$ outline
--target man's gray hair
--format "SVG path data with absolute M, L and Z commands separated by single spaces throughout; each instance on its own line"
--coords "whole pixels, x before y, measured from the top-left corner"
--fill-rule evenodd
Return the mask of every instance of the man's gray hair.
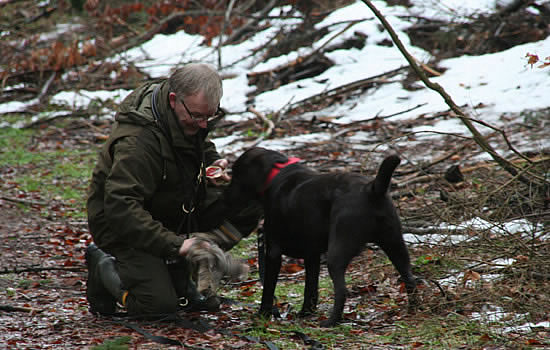
M 190 63 L 178 69 L 172 73 L 168 80 L 170 85 L 170 90 L 180 96 L 183 97 L 191 96 L 203 92 L 207 99 L 210 109 L 215 109 L 219 104 L 223 94 L 222 81 L 220 76 L 216 69 L 212 66 L 204 63 Z

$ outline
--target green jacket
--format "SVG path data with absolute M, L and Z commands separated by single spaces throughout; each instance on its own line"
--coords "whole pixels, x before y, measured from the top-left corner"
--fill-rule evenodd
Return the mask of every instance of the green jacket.
M 163 258 L 172 258 L 177 256 L 178 250 L 185 237 L 180 236 L 182 223 L 186 215 L 182 208 L 184 204 L 186 209 L 197 205 L 203 198 L 205 187 L 204 168 L 220 157 L 213 143 L 206 140 L 207 130 L 192 137 L 185 136 L 179 123 L 168 102 L 169 87 L 167 81 L 144 84 L 130 94 L 121 104 L 110 136 L 100 153 L 99 159 L 93 172 L 88 195 L 87 207 L 89 228 L 96 244 L 107 251 L 120 249 L 135 248 Z M 156 87 L 155 104 L 159 120 L 156 120 L 152 110 L 152 96 Z

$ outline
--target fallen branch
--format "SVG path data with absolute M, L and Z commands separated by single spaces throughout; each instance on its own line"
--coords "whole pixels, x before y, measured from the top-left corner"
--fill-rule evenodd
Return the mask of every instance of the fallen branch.
M 495 166 L 497 164 L 490 162 L 480 162 L 475 165 L 470 167 L 469 167 L 461 169 L 462 172 L 465 173 L 471 172 L 480 168 L 487 168 Z M 531 164 L 536 164 L 550 160 L 550 156 L 539 156 L 537 157 L 533 157 L 530 161 Z M 521 164 L 525 163 L 526 162 L 522 159 L 515 159 L 517 160 L 512 160 L 511 163 L 521 166 Z
M 417 63 L 416 59 L 408 52 L 389 23 L 373 4 L 370 0 L 362 0 L 371 10 L 376 16 L 390 35 L 393 41 L 415 71 L 427 87 L 439 93 L 443 98 L 447 104 L 457 115 L 457 116 L 472 134 L 474 139 L 479 146 L 485 151 L 500 165 L 513 176 L 518 176 L 518 180 L 529 186 L 534 182 L 538 187 L 542 187 L 544 183 L 548 184 L 548 180 L 541 183 L 535 182 L 523 175 L 518 173 L 518 168 L 508 161 L 499 155 L 476 128 L 469 117 L 458 107 L 450 95 L 446 92 L 442 86 L 437 83 L 433 83 L 426 75 Z M 537 177 L 530 173 L 525 173 L 533 178 Z
M 289 106 L 285 113 L 289 113 L 303 105 L 314 105 L 322 101 L 335 98 L 337 96 L 357 90 L 370 88 L 376 84 L 388 83 L 387 79 L 393 77 L 408 68 L 405 65 L 396 69 L 350 83 L 342 85 L 324 92 L 309 97 L 291 104 Z
M 235 3 L 235 0 L 230 0 L 230 1 L 225 12 L 224 18 L 221 30 L 220 29 L 219 41 L 217 46 L 216 49 L 218 60 L 218 68 L 220 71 L 223 67 L 222 66 L 222 54 L 221 54 L 223 42 L 222 40 L 223 34 L 225 32 L 227 24 L 229 21 L 231 16 L 231 12 Z
M 43 100 L 51 84 L 55 78 L 57 73 L 57 72 L 54 71 L 44 85 L 36 99 L 40 102 Z
M 291 45 L 284 41 L 285 45 L 278 42 L 271 46 L 271 43 L 279 38 L 288 36 L 289 34 L 294 32 L 292 30 L 285 32 L 284 28 L 282 28 L 274 34 L 265 42 L 260 46 L 252 50 L 250 54 L 243 58 L 240 58 L 230 65 L 232 65 L 247 58 L 255 56 L 260 51 L 265 50 L 266 52 L 262 55 L 254 60 L 247 68 L 251 70 L 259 64 L 273 57 L 291 52 L 293 51 L 289 49 Z M 336 49 L 336 44 L 332 46 L 326 47 L 329 42 L 348 29 L 353 25 L 368 20 L 366 19 L 361 19 L 359 20 L 352 20 L 335 22 L 319 28 L 305 34 L 301 34 L 302 38 L 295 36 L 292 37 L 292 42 L 296 43 L 300 43 L 300 40 L 308 40 L 303 37 L 310 37 L 314 36 L 323 37 L 329 33 L 329 28 L 338 25 L 347 24 L 345 30 L 334 36 L 307 56 L 317 52 L 322 49 L 326 49 L 323 51 L 332 51 Z M 310 41 L 306 45 L 304 41 L 302 45 L 296 44 L 299 46 L 307 46 L 312 45 Z M 341 45 L 345 45 L 347 39 L 340 44 Z M 280 49 L 281 45 L 287 49 Z M 354 37 L 358 36 L 355 32 Z M 323 15 L 319 15 L 321 18 Z
M 400 172 L 399 175 L 402 176 L 413 174 L 419 172 L 424 172 L 428 169 L 432 167 L 449 159 L 460 152 L 462 150 L 470 145 L 470 143 L 466 143 L 466 144 L 457 149 L 451 151 L 430 162 L 419 167 L 417 167 L 417 169 L 404 172 Z
M 401 189 L 413 184 L 426 183 L 434 181 L 434 180 L 442 178 L 443 176 L 439 174 L 428 174 L 426 175 L 416 176 L 399 181 L 394 181 L 397 188 L 397 189 Z
M 317 76 L 329 68 L 334 64 L 329 58 L 324 55 L 323 49 L 336 38 L 344 33 L 356 24 L 363 20 L 350 21 L 344 28 L 335 34 L 318 47 L 309 53 L 298 57 L 290 62 L 269 70 L 258 72 L 254 72 L 247 74 L 249 85 L 256 85 L 257 89 L 253 92 L 246 94 L 249 96 L 255 96 L 262 92 L 272 90 L 286 84 L 312 76 Z
M 77 111 L 73 112 L 64 114 L 54 114 L 53 116 L 46 118 L 42 118 L 32 122 L 23 126 L 22 129 L 29 129 L 37 127 L 44 124 L 47 124 L 53 121 L 61 119 L 76 118 L 89 118 L 91 114 L 86 112 L 82 112 Z
M 247 93 L 247 96 L 255 96 L 263 92 L 273 90 L 283 85 L 309 77 L 319 75 L 334 64 L 330 59 L 321 53 L 309 55 L 301 56 L 290 62 L 272 69 L 264 71 L 247 73 L 247 77 L 249 85 L 257 85 L 257 90 Z
M 341 130 L 333 134 L 331 138 L 336 138 L 349 132 L 354 131 L 360 129 L 364 127 L 364 123 L 369 122 L 376 122 L 381 120 L 390 118 L 397 115 L 403 114 L 426 105 L 428 103 L 424 103 L 416 106 L 403 111 L 397 112 L 389 115 L 381 116 L 376 116 L 372 118 L 368 119 L 357 120 L 341 126 L 351 126 Z M 361 124 L 358 126 L 356 125 Z
M 67 266 L 65 267 L 35 267 L 15 268 L 11 269 L 5 268 L 2 270 L 0 270 L 0 275 L 6 274 L 10 274 L 15 273 L 15 274 L 29 272 L 55 271 L 67 271 L 78 272 L 85 271 L 87 267 L 81 266 Z
M 415 234 L 416 235 L 426 235 L 437 234 L 442 235 L 442 229 L 437 227 L 431 226 L 433 227 L 419 227 L 403 225 L 402 229 L 403 233 Z M 449 233 L 444 233 L 447 234 Z M 456 233 L 459 234 L 461 233 Z
M 252 107 L 248 107 L 247 110 L 252 113 L 256 115 L 260 120 L 268 126 L 267 130 L 248 146 L 247 148 L 253 147 L 259 144 L 264 139 L 269 137 L 273 133 L 274 127 L 274 123 L 264 115 Z
M 23 307 L 7 305 L 0 305 L 0 311 L 13 312 L 19 312 L 36 313 L 40 313 L 44 311 L 44 309 L 36 309 L 27 307 Z
M 399 180 L 394 181 L 397 188 L 401 189 L 413 184 L 420 183 L 425 183 L 444 178 L 444 174 L 427 174 L 420 176 L 414 176 Z M 481 168 L 488 168 L 496 166 L 499 163 L 480 163 L 474 166 L 460 169 L 461 173 L 465 174 Z M 514 176 L 508 181 L 495 190 L 491 192 L 491 195 L 497 193 L 505 188 L 522 174 L 527 172 L 531 167 L 528 167 L 523 169 Z M 431 166 L 451 157 L 455 153 L 459 151 L 452 152 L 421 168 L 424 170 Z M 534 163 L 534 164 L 542 162 L 550 159 L 550 157 L 542 157 L 540 158 L 530 159 L 528 160 L 530 164 Z M 527 162 L 523 158 L 515 160 L 509 162 L 515 165 Z M 417 171 L 411 171 L 398 175 L 406 175 L 415 174 Z
M 22 204 L 30 206 L 37 205 L 42 206 L 46 206 L 48 203 L 40 201 L 31 200 L 27 200 L 16 198 L 12 198 L 4 196 L 0 196 L 0 200 L 3 200 L 15 203 Z
M 257 17 L 252 19 L 245 24 L 237 30 L 236 30 L 220 45 L 223 46 L 228 45 L 238 41 L 241 36 L 252 27 L 258 24 L 260 20 L 266 17 L 271 10 L 277 5 L 277 0 L 271 0 L 258 15 Z

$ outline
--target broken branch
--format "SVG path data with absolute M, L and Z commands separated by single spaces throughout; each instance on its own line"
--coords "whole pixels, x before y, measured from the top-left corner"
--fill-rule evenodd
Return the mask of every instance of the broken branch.
M 301 106 L 313 105 L 321 101 L 334 98 L 340 95 L 361 89 L 365 89 L 373 86 L 376 84 L 388 83 L 387 79 L 396 75 L 407 68 L 406 66 L 402 66 L 402 67 L 367 78 L 355 81 L 351 83 L 345 84 L 299 101 L 291 104 L 285 113 L 289 113 L 295 110 Z
M 27 307 L 23 307 L 7 305 L 0 305 L 0 311 L 13 312 L 19 312 L 36 313 L 40 313 L 44 311 L 44 309 L 36 309 Z
M 256 115 L 263 123 L 267 124 L 268 127 L 266 131 L 252 143 L 249 147 L 253 147 L 257 145 L 264 139 L 268 137 L 273 133 L 274 127 L 274 123 L 264 115 L 258 111 L 253 107 L 248 107 L 247 110 L 252 113 Z
M 2 270 L 0 270 L 0 275 L 7 274 L 15 273 L 15 274 L 19 273 L 30 272 L 54 271 L 70 271 L 77 272 L 84 271 L 86 268 L 83 266 L 67 266 L 65 267 L 33 267 L 17 268 L 9 269 L 5 268 Z

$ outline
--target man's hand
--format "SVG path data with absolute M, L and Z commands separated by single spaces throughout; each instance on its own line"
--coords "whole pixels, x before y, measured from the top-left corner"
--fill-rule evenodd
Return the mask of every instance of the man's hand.
M 206 174 L 207 179 L 214 185 L 218 185 L 221 183 L 230 181 L 231 177 L 227 174 L 226 169 L 228 165 L 227 159 L 219 159 L 214 161 L 211 166 L 207 167 Z
M 189 252 L 189 250 L 191 247 L 195 242 L 195 237 L 184 240 L 184 241 L 179 250 L 179 255 L 184 256 Z M 206 242 L 202 242 L 201 245 L 202 248 L 207 249 L 211 246 Z

